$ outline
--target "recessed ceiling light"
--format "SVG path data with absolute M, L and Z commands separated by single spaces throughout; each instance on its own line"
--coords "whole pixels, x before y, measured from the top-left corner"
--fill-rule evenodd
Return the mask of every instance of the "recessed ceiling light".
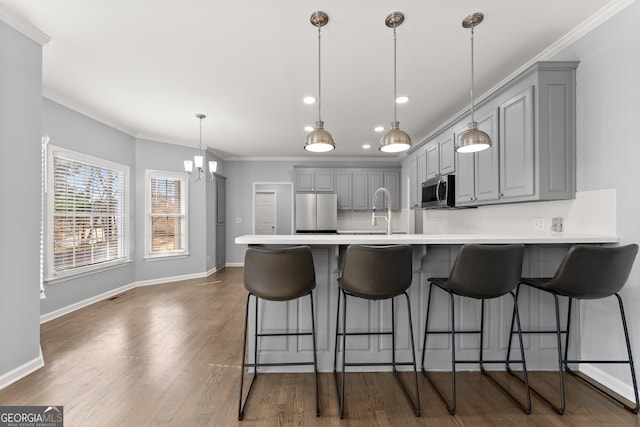
M 371 147 L 371 145 L 369 144 L 363 144 L 362 147 L 364 149 L 370 149 Z
M 316 98 L 312 96 L 306 96 L 303 100 L 304 103 L 307 104 L 314 104 L 316 102 Z
M 314 130 L 314 127 L 312 126 L 305 126 L 304 129 L 305 131 L 310 132 Z
M 377 132 L 381 132 L 385 129 L 384 126 L 378 126 L 374 128 L 374 131 Z
M 396 103 L 401 104 L 405 103 L 409 101 L 409 97 L 407 96 L 401 96 L 396 99 Z

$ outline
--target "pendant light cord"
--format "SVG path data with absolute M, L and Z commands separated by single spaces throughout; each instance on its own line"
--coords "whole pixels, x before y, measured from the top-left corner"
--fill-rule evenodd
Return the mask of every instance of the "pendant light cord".
M 203 155 L 202 144 L 202 121 L 203 117 L 199 117 L 200 121 L 200 139 L 199 141 L 200 155 L 204 157 Z
M 396 27 L 395 23 L 393 27 L 394 49 L 394 96 L 393 100 L 394 108 L 394 123 L 397 122 L 396 112 L 397 106 L 396 97 L 397 99 L 397 78 L 396 74 L 397 70 L 397 49 L 396 44 L 397 46 L 396 40 L 397 42 L 396 33 Z
M 475 122 L 474 115 L 474 24 L 471 27 L 471 123 Z
M 318 77 L 319 75 L 318 82 L 318 121 L 320 122 L 322 121 L 321 114 L 321 26 L 318 26 Z

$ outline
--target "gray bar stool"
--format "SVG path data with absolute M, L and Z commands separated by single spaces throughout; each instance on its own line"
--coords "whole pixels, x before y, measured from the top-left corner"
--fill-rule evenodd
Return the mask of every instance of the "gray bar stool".
M 560 389 L 560 405 L 558 406 L 532 388 L 530 389 L 544 400 L 559 414 L 563 414 L 565 407 L 565 395 L 563 369 L 620 404 L 630 411 L 637 414 L 640 408 L 636 378 L 622 299 L 618 293 L 626 283 L 638 251 L 638 245 L 632 244 L 620 247 L 605 247 L 589 245 L 576 245 L 571 247 L 552 278 L 522 278 L 516 292 L 517 299 L 521 285 L 526 285 L 551 294 L 554 298 L 556 326 L 555 330 L 523 331 L 523 333 L 533 334 L 538 333 L 545 334 L 552 333 L 557 335 L 558 366 Z M 574 299 L 585 299 L 592 300 L 605 298 L 613 295 L 617 298 L 627 350 L 628 360 L 569 360 L 568 355 L 571 308 Z M 568 365 L 574 363 L 597 364 L 629 364 L 635 399 L 635 407 L 630 406 L 601 387 L 576 374 Z M 558 296 L 568 297 L 568 304 L 566 330 L 561 330 Z M 563 355 L 561 337 L 565 333 L 565 346 Z M 511 347 L 511 338 L 509 344 L 509 352 Z M 513 332 L 513 319 L 511 328 Z
M 340 419 L 344 417 L 345 385 L 345 367 L 350 366 L 392 366 L 394 374 L 413 409 L 416 416 L 420 416 L 420 406 L 410 302 L 406 290 L 410 287 L 412 280 L 412 248 L 406 245 L 369 246 L 359 245 L 350 245 L 345 252 L 341 276 L 338 280 L 339 287 L 334 354 L 334 376 L 338 398 Z M 391 331 L 363 332 L 348 332 L 346 324 L 347 310 L 347 296 L 362 298 L 368 300 L 391 300 Z M 392 362 L 364 363 L 346 362 L 346 337 L 359 335 L 391 335 L 392 345 Z M 411 347 L 411 351 L 413 358 L 412 362 L 396 362 L 395 311 L 394 297 L 404 295 L 406 299 Z M 412 365 L 415 379 L 415 401 L 411 396 L 397 370 L 397 366 Z M 338 337 L 342 337 L 341 386 L 338 379 L 337 364 L 339 346 Z M 340 305 L 343 296 L 342 325 L 342 331 L 340 331 Z
M 244 271 L 244 285 L 248 292 L 245 315 L 242 367 L 240 379 L 240 391 L 238 419 L 242 420 L 244 415 L 245 407 L 250 395 L 253 383 L 258 374 L 258 368 L 272 366 L 313 365 L 315 381 L 316 416 L 320 415 L 318 392 L 318 380 L 313 293 L 316 285 L 314 264 L 310 248 L 305 246 L 280 249 L 270 249 L 254 247 L 248 248 L 245 254 Z M 287 301 L 296 299 L 309 295 L 310 303 L 311 332 L 261 333 L 258 327 L 258 299 L 270 301 Z M 313 344 L 313 361 L 307 362 L 272 363 L 258 363 L 258 337 L 281 337 L 285 336 L 311 336 Z M 251 295 L 255 297 L 254 353 L 253 358 L 253 363 L 249 363 L 245 360 L 246 354 L 248 318 Z M 253 368 L 254 374 L 248 387 L 247 395 L 243 403 L 244 375 L 246 368 Z
M 421 368 L 423 375 L 428 379 L 447 407 L 451 415 L 455 414 L 456 406 L 456 364 L 479 363 L 481 372 L 515 401 L 526 414 L 530 413 L 531 407 L 530 393 L 527 384 L 527 373 L 516 297 L 513 292 L 520 278 L 524 251 L 524 245 L 464 245 L 457 256 L 448 278 L 429 278 L 430 285 L 429 289 Z M 517 332 L 520 340 L 521 360 L 509 360 L 509 353 L 505 360 L 487 360 L 483 358 L 483 345 L 485 300 L 501 297 L 510 293 L 514 302 L 514 318 L 518 327 Z M 427 337 L 432 334 L 447 334 L 451 336 L 452 366 L 452 390 L 450 403 L 435 384 L 425 368 L 425 354 L 427 350 Z M 522 365 L 525 385 L 525 405 L 519 401 L 502 385 L 485 371 L 484 364 L 515 363 Z M 480 330 L 456 330 L 454 295 L 481 300 Z M 447 293 L 450 301 L 450 320 L 449 331 L 429 331 L 429 319 L 432 302 L 432 292 L 434 285 Z M 479 360 L 460 360 L 456 358 L 456 334 L 480 334 Z

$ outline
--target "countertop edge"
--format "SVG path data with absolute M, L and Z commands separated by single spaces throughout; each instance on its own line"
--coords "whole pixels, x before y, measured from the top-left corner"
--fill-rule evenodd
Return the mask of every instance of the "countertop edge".
M 552 234 L 526 234 L 497 235 L 461 234 L 442 234 L 438 235 L 424 234 L 369 235 L 243 235 L 235 238 L 235 244 L 271 244 L 330 245 L 363 244 L 487 244 L 507 244 L 511 243 L 534 244 L 564 244 L 587 243 L 616 243 L 620 240 L 617 235 L 577 234 L 572 233 Z

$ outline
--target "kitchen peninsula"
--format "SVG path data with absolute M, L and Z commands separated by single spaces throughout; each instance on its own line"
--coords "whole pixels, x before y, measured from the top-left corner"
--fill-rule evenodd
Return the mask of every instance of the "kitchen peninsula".
M 333 354 L 337 297 L 337 281 L 343 252 L 349 244 L 383 245 L 388 244 L 410 244 L 413 249 L 413 283 L 409 290 L 417 351 L 421 353 L 428 288 L 425 283 L 429 277 L 447 276 L 461 244 L 498 244 L 521 243 L 526 245 L 522 275 L 539 276 L 552 275 L 569 247 L 575 243 L 609 244 L 618 242 L 618 236 L 606 234 L 561 233 L 555 234 L 539 233 L 476 234 L 322 235 L 246 235 L 235 238 L 235 244 L 274 246 L 308 245 L 313 249 L 317 286 L 315 292 L 318 364 L 321 371 L 331 371 L 333 367 Z M 485 321 L 492 323 L 485 336 L 486 358 L 492 358 L 504 353 L 513 306 L 509 297 L 489 302 Z M 263 311 L 262 328 L 273 331 L 282 330 L 284 324 L 291 330 L 311 328 L 306 313 L 309 304 L 306 300 L 274 304 L 285 304 L 287 309 L 267 305 Z M 354 301 L 350 304 L 349 323 L 362 331 L 376 330 L 390 326 L 391 305 L 389 301 Z M 391 345 L 389 337 L 351 337 L 347 343 L 349 354 L 363 362 L 390 359 Z M 266 362 L 308 358 L 308 353 L 312 349 L 310 340 L 289 337 L 259 353 L 260 360 Z M 553 316 L 530 316 L 529 313 L 547 313 L 553 303 L 534 291 L 523 289 L 519 302 L 523 322 L 528 325 L 530 318 L 539 319 L 540 327 L 549 327 Z M 555 350 L 541 338 L 526 337 L 525 344 L 528 350 L 527 361 L 529 369 L 546 369 L 553 368 Z M 450 345 L 446 336 L 439 336 L 431 341 L 426 355 L 431 368 L 449 370 Z M 399 329 L 397 348 L 398 360 L 408 360 L 410 356 L 408 328 L 404 316 L 398 316 L 397 323 Z M 465 313 L 459 320 L 460 328 L 466 328 L 477 324 L 480 307 L 475 301 L 464 300 L 465 310 L 457 310 L 458 315 Z M 460 358 L 476 356 L 478 342 L 477 337 L 461 336 L 457 343 Z M 443 304 L 436 304 L 433 311 L 434 327 L 445 327 L 448 317 L 444 294 L 436 292 L 433 297 L 442 300 Z M 576 352 L 578 336 L 573 334 L 571 351 Z M 579 310 L 575 310 L 574 315 L 578 321 Z

